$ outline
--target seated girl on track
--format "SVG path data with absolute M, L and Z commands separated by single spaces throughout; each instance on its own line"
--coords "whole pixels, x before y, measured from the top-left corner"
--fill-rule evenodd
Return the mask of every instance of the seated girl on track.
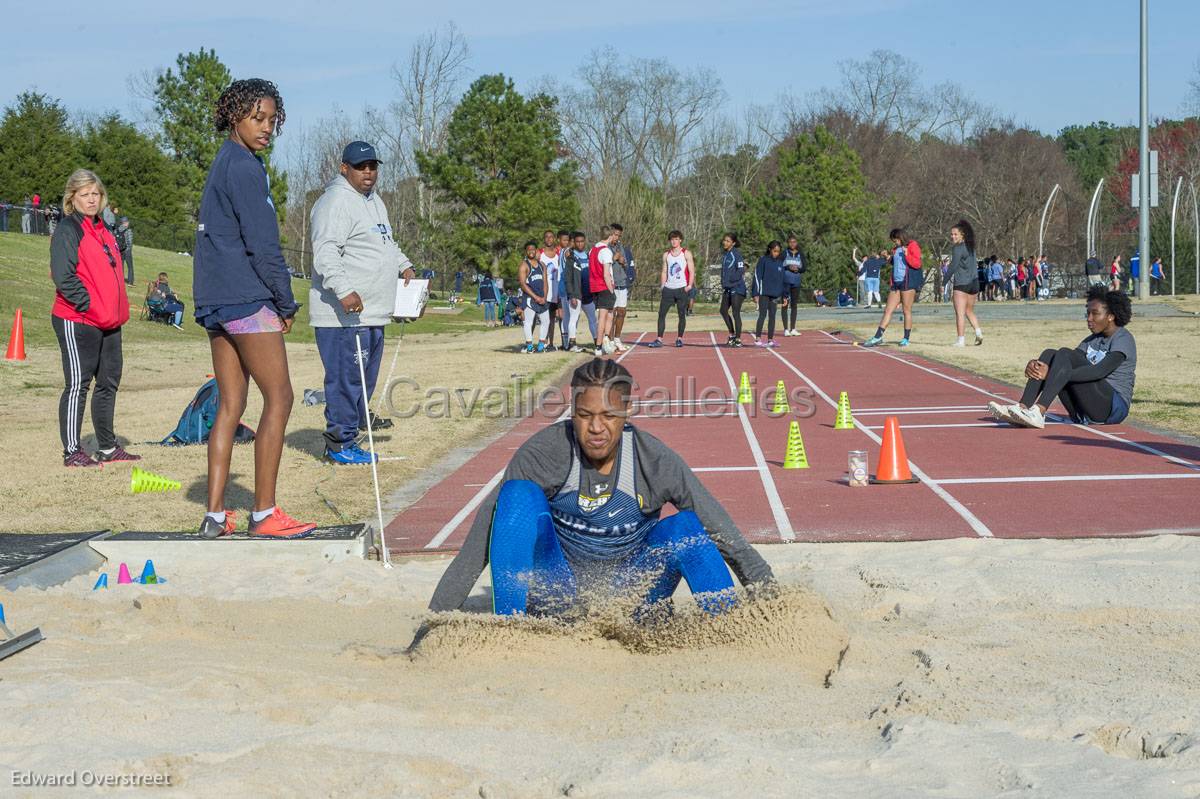
M 1126 418 L 1131 404 L 1135 380 L 1136 348 L 1134 336 L 1125 328 L 1132 316 L 1130 299 L 1125 293 L 1093 285 L 1088 293 L 1086 320 L 1090 334 L 1075 348 L 1048 349 L 1026 365 L 1025 375 L 1028 379 L 1021 402 L 1010 406 L 991 401 L 988 406 L 993 417 L 1017 426 L 1044 428 L 1046 410 L 1057 397 L 1073 421 L 1080 424 L 1118 424 Z

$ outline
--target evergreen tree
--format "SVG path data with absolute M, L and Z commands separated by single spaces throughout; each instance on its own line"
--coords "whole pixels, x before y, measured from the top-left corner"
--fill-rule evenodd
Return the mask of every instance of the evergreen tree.
M 576 164 L 560 160 L 561 136 L 554 99 L 541 93 L 527 99 L 514 89 L 512 81 L 502 75 L 484 75 L 471 85 L 450 120 L 444 153 L 419 152 L 415 153 L 422 180 L 438 195 L 441 209 L 429 234 L 456 264 L 472 263 L 480 269 L 514 273 L 525 240 L 539 238 L 543 229 L 578 225 Z
M 773 153 L 774 166 L 757 184 L 743 194 L 734 223 L 749 267 L 755 263 L 769 241 L 776 239 L 785 244 L 789 235 L 796 235 L 807 257 L 808 267 L 803 279 L 805 288 L 822 288 L 831 296 L 843 285 L 853 285 L 856 275 L 851 262 L 852 249 L 880 242 L 885 235 L 887 204 L 868 194 L 858 154 L 821 127 L 779 145 Z
M 79 145 L 83 163 L 97 173 L 106 184 L 110 205 L 119 207 L 123 215 L 129 216 L 133 222 L 139 243 L 171 249 L 190 248 L 191 224 L 185 204 L 186 193 L 179 181 L 179 166 L 160 150 L 155 142 L 115 114 L 109 114 L 83 127 Z
M 198 211 L 200 198 L 209 168 L 226 137 L 215 130 L 213 119 L 214 109 L 221 94 L 232 82 L 232 74 L 213 51 L 201 48 L 199 52 L 179 54 L 175 69 L 169 68 L 155 79 L 155 109 L 162 122 L 161 141 L 179 165 L 188 209 L 194 217 Z M 273 201 L 282 224 L 287 196 L 287 179 L 271 166 L 268 153 L 263 153 L 267 163 Z
M 44 203 L 59 202 L 69 174 L 80 165 L 75 135 L 69 127 L 67 112 L 58 101 L 33 91 L 20 94 L 13 106 L 5 108 L 0 127 L 0 197 L 18 204 L 26 196 L 41 195 Z

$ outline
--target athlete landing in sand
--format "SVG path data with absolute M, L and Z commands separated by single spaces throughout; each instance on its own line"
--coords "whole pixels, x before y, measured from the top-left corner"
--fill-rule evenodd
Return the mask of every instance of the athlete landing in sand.
M 499 486 L 482 502 L 464 545 L 439 582 L 429 607 L 436 612 L 460 609 L 485 566 L 491 564 L 494 613 L 557 615 L 578 605 L 581 594 L 634 598 L 642 609 L 670 599 L 682 577 L 701 608 L 715 614 L 733 605 L 731 569 L 743 585 L 773 582 L 771 568 L 745 540 L 721 505 L 710 495 L 679 456 L 653 436 L 627 424 L 633 379 L 623 365 L 597 358 L 576 369 L 572 379 L 573 418 L 547 427 L 529 439 L 514 455 Z M 679 513 L 660 520 L 660 510 L 669 502 Z

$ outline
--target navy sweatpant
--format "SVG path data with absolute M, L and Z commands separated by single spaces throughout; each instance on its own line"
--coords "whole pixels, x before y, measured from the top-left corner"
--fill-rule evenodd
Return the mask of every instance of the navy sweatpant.
M 316 342 L 325 371 L 324 387 L 326 404 L 325 411 L 327 425 L 324 435 L 327 446 L 331 451 L 339 451 L 353 443 L 358 434 L 360 425 L 365 426 L 366 420 L 359 367 L 356 357 L 356 335 L 360 341 L 365 360 L 363 365 L 367 383 L 366 395 L 368 402 L 375 388 L 381 363 L 384 345 L 384 327 L 337 328 L 315 327 Z

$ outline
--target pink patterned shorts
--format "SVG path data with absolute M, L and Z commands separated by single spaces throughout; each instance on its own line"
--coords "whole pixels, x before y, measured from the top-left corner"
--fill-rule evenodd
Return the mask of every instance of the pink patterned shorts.
M 219 323 L 226 333 L 232 335 L 271 332 L 282 332 L 283 328 L 282 321 L 277 313 L 268 307 L 263 307 L 253 315 L 230 321 Z

